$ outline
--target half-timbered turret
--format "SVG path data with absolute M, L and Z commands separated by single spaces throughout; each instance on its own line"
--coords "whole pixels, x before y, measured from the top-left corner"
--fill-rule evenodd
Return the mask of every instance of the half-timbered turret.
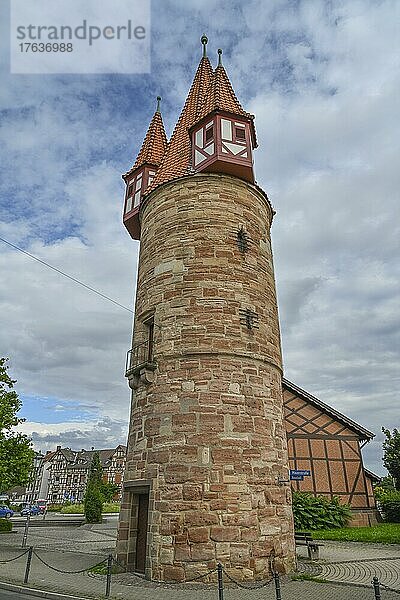
M 252 151 L 256 146 L 256 137 L 253 119 L 253 115 L 245 112 L 237 98 L 221 61 L 222 50 L 218 50 L 219 56 L 219 62 L 205 96 L 203 105 L 195 124 L 191 127 L 192 155 L 192 165 L 195 171 L 202 171 L 226 173 L 254 182 Z
M 141 149 L 133 166 L 123 177 L 126 184 L 126 189 L 123 220 L 125 226 L 133 239 L 140 240 L 140 227 L 139 212 L 141 200 L 147 189 L 151 186 L 167 146 L 167 140 L 160 110 L 160 102 L 161 98 L 157 96 L 157 109 L 151 121 Z

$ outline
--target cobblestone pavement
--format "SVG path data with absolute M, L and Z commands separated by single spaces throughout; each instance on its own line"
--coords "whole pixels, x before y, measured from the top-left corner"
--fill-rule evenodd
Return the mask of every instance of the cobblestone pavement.
M 360 585 L 369 585 L 373 577 L 377 577 L 382 584 L 400 592 L 400 545 L 396 544 L 389 545 L 379 544 L 365 544 L 356 542 L 340 543 L 326 541 L 321 550 L 322 559 L 317 563 L 299 562 L 299 571 L 331 581 L 352 583 Z
M 101 524 L 91 525 L 84 525 L 80 527 L 33 527 L 29 529 L 27 545 L 31 545 L 35 547 L 41 548 L 62 550 L 72 552 L 81 552 L 86 554 L 105 555 L 114 552 L 115 548 L 117 532 L 116 529 L 117 523 L 117 519 L 107 519 L 107 521 Z M 18 526 L 13 528 L 13 532 L 8 534 L 2 534 L 0 541 L 2 547 L 9 545 L 14 546 L 21 546 L 24 531 L 24 527 Z
M 33 557 L 29 581 L 30 587 L 88 598 L 104 598 L 105 576 L 89 576 L 86 572 L 66 573 L 66 571 L 82 571 L 103 560 L 115 549 L 116 522 L 108 522 L 101 525 L 65 528 L 34 528 L 29 533 L 28 546 L 33 545 L 36 553 Z M 292 581 L 286 578 L 282 580 L 282 600 L 375 600 L 371 581 L 373 576 L 378 576 L 383 584 L 400 591 L 400 545 L 391 545 L 326 542 L 321 549 L 322 558 L 318 563 L 299 560 L 299 571 L 335 582 L 355 583 L 364 587 L 309 581 Z M 122 573 L 112 577 L 112 598 L 123 600 L 218 600 L 218 591 L 215 583 L 208 585 L 200 584 L 168 585 L 149 582 L 132 574 Z M 21 556 L 22 529 L 17 529 L 13 534 L 2 534 L 0 538 L 0 580 L 20 584 L 24 578 L 27 555 Z M 271 584 L 261 589 L 243 589 L 226 584 L 224 600 L 275 600 L 275 589 Z M 382 600 L 400 600 L 400 594 L 383 588 L 381 594 Z M 17 558 L 11 562 L 1 562 L 11 558 Z M 304 555 L 305 548 L 300 548 L 299 553 Z

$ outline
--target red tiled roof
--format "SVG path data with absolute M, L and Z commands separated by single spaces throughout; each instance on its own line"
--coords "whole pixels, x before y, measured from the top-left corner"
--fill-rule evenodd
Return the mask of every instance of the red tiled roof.
M 144 164 L 159 166 L 161 162 L 168 144 L 161 113 L 156 111 L 151 121 L 146 135 L 143 142 L 141 149 L 133 166 L 130 170 L 131 171 L 136 169 Z
M 188 169 L 190 165 L 191 149 L 189 131 L 190 127 L 196 122 L 197 116 L 200 112 L 204 101 L 205 95 L 211 81 L 213 74 L 213 70 L 208 57 L 203 57 L 200 62 L 185 103 L 163 158 L 152 185 L 146 190 L 146 196 L 159 185 L 166 182 L 183 176 L 188 174 Z
M 245 112 L 237 98 L 233 89 L 231 83 L 225 70 L 222 65 L 218 65 L 215 71 L 210 84 L 206 92 L 202 108 L 197 117 L 196 121 L 200 120 L 215 110 L 223 110 L 235 114 L 250 117 L 249 113 Z

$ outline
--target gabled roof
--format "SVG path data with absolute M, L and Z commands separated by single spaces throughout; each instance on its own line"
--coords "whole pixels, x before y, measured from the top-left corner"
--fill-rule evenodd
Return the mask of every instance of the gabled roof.
M 159 168 L 151 186 L 147 189 L 146 194 L 147 195 L 161 184 L 181 177 L 190 173 L 191 146 L 190 142 L 189 129 L 195 122 L 203 104 L 206 91 L 209 86 L 213 73 L 212 67 L 208 58 L 203 56 L 200 62 L 183 108 Z
M 74 451 L 69 448 L 62 448 L 54 452 L 48 452 L 44 458 L 44 462 L 49 462 L 55 457 L 57 453 L 61 453 L 66 458 L 67 464 L 67 469 L 77 470 L 80 469 L 88 469 L 94 454 L 96 451 L 99 453 L 101 465 L 106 466 L 107 462 L 111 460 L 116 451 L 122 448 L 126 451 L 126 446 L 121 444 L 116 447 L 111 449 L 91 450 Z
M 167 139 L 161 114 L 158 106 L 150 123 L 150 124 L 137 158 L 133 166 L 124 177 L 129 173 L 134 170 L 145 164 L 159 167 L 167 147 Z
M 59 451 L 64 457 L 68 462 L 73 462 L 75 457 L 75 452 L 73 451 L 69 448 L 61 448 Z
M 366 429 L 341 413 L 310 394 L 301 388 L 284 378 L 282 379 L 283 387 L 291 392 L 301 397 L 308 402 L 326 413 L 352 430 L 363 440 L 370 440 L 374 438 L 375 434 Z
M 373 481 L 376 482 L 380 482 L 382 479 L 382 477 L 377 475 L 371 471 L 367 469 L 364 468 L 364 471 L 365 475 Z

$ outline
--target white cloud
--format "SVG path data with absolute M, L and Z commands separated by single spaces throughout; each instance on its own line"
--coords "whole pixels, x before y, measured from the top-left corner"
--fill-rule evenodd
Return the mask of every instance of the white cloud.
M 120 443 L 125 444 L 127 435 L 127 425 L 126 421 L 113 420 L 105 416 L 103 419 L 96 421 L 83 423 L 78 426 L 76 422 L 67 422 L 59 424 L 37 423 L 36 422 L 24 423 L 19 426 L 19 429 L 33 440 L 35 447 L 43 452 L 54 449 L 58 445 L 76 450 L 80 450 L 82 448 L 89 449 L 93 447 L 97 449 L 114 447 Z
M 399 420 L 397 395 L 399 335 L 398 308 L 399 255 L 398 240 L 399 141 L 398 96 L 399 83 L 397 22 L 400 5 L 392 0 L 330 3 L 249 0 L 245 3 L 197 3 L 173 0 L 153 3 L 153 72 L 150 77 L 114 78 L 10 78 L 0 92 L 0 105 L 6 112 L 1 133 L 5 149 L 2 160 L 3 236 L 130 307 L 133 299 L 137 246 L 124 232 L 121 223 L 122 189 L 120 175 L 133 161 L 154 106 L 153 98 L 161 92 L 167 131 L 172 130 L 201 52 L 199 39 L 204 30 L 209 36 L 209 53 L 214 64 L 216 47 L 224 47 L 223 60 L 238 95 L 246 109 L 255 113 L 260 148 L 256 151 L 256 177 L 269 194 L 277 212 L 272 231 L 280 309 L 286 376 L 378 434 L 382 424 L 393 427 Z M 0 266 L 8 281 L 1 293 L 3 321 L 0 333 L 1 354 L 8 354 L 22 394 L 55 397 L 61 405 L 76 400 L 102 418 L 128 418 L 129 391 L 123 379 L 124 354 L 130 344 L 132 316 L 21 256 L 1 247 Z M 380 471 L 380 440 L 366 447 L 367 465 Z M 65 431 L 56 430 L 68 445 Z

